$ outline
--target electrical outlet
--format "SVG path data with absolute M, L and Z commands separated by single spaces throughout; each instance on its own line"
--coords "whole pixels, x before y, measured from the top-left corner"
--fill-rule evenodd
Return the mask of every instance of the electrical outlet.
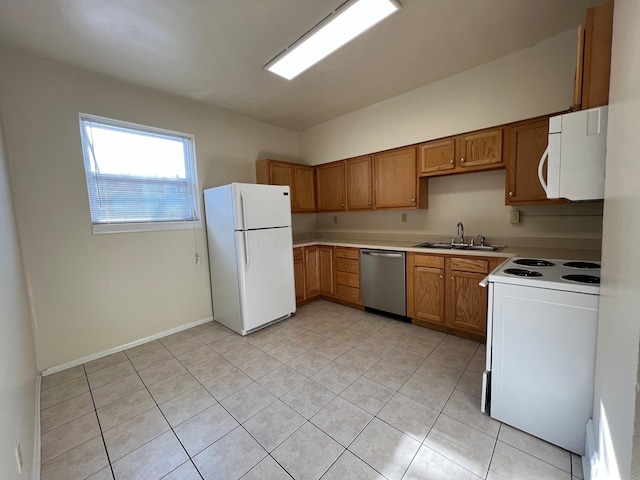
M 196 265 L 199 266 L 201 263 L 201 257 L 200 255 L 196 253 L 195 256 Z
M 520 221 L 520 211 L 518 210 L 511 210 L 509 220 L 511 224 L 518 224 Z
M 337 215 L 334 215 L 333 218 L 333 223 L 336 224 L 338 223 L 338 219 Z
M 23 460 L 21 451 L 21 447 L 19 441 L 17 441 L 15 451 L 18 473 L 21 474 L 22 472 L 23 464 Z
M 402 213 L 401 216 L 401 221 L 402 223 L 406 223 L 407 221 L 407 213 Z

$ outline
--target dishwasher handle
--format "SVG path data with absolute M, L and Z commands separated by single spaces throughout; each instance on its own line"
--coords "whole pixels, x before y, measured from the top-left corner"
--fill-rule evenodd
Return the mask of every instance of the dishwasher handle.
M 399 258 L 403 256 L 403 254 L 401 253 L 392 253 L 376 252 L 363 250 L 362 253 L 363 255 L 367 255 L 379 257 Z

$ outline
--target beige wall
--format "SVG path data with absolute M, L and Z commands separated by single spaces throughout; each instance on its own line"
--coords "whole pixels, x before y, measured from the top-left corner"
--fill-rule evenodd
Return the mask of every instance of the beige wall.
M 597 477 L 631 479 L 632 449 L 636 379 L 638 366 L 638 343 L 640 336 L 640 317 L 638 313 L 638 295 L 640 291 L 640 253 L 634 240 L 640 236 L 640 166 L 637 156 L 640 151 L 640 31 L 640 3 L 636 0 L 616 0 L 615 5 L 607 156 L 602 263 L 602 280 L 596 366 L 596 385 L 594 407 L 594 422 L 599 468 L 608 460 L 611 476 Z M 640 476 L 636 470 L 634 479 Z
M 34 417 L 36 409 L 36 381 L 37 373 L 35 353 L 19 244 L 6 165 L 5 154 L 0 125 L 0 426 L 0 477 L 7 480 L 33 478 L 34 452 Z M 24 467 L 22 476 L 18 474 L 14 450 L 19 440 L 21 446 Z
M 301 148 L 303 159 L 312 164 L 318 164 L 542 115 L 567 109 L 572 100 L 576 50 L 576 30 L 571 30 L 542 42 L 530 48 L 360 110 L 301 132 Z M 602 203 L 561 206 L 522 207 L 522 223 L 513 225 L 508 222 L 510 208 L 504 205 L 505 171 L 497 171 L 429 179 L 429 209 L 425 211 L 409 211 L 406 224 L 400 222 L 400 212 L 371 212 L 338 214 L 338 223 L 333 223 L 333 214 L 317 214 L 317 225 L 320 230 L 353 230 L 411 232 L 445 235 L 453 233 L 457 221 L 463 221 L 468 232 L 515 237 L 522 236 L 600 238 L 602 228 Z
M 204 229 L 195 232 L 203 264 L 196 266 L 194 258 L 194 231 L 182 231 L 92 235 L 86 183 L 79 136 L 78 113 L 82 112 L 191 134 L 195 135 L 200 187 L 207 188 L 235 181 L 255 182 L 255 160 L 265 157 L 296 158 L 299 154 L 298 135 L 294 132 L 265 124 L 190 101 L 140 88 L 0 50 L 0 104 L 4 117 L 9 168 L 14 194 L 15 208 L 38 333 L 36 340 L 39 368 L 44 369 L 212 316 Z

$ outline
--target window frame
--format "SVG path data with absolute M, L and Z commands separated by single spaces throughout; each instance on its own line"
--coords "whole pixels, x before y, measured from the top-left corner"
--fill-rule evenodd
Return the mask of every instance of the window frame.
M 105 117 L 83 113 L 79 113 L 80 140 L 81 146 L 83 167 L 87 184 L 87 194 L 93 234 L 125 233 L 159 231 L 187 230 L 202 229 L 202 216 L 201 211 L 196 149 L 194 135 Z M 83 121 L 87 120 L 112 126 L 147 133 L 158 134 L 186 139 L 190 144 L 191 156 L 192 180 L 191 184 L 193 199 L 194 220 L 183 220 L 167 221 L 155 220 L 140 222 L 107 222 L 93 223 L 93 206 L 91 202 L 90 172 L 86 171 L 88 166 L 86 157 Z M 187 170 L 189 165 L 185 165 L 185 170 Z M 190 176 L 187 171 L 187 179 Z

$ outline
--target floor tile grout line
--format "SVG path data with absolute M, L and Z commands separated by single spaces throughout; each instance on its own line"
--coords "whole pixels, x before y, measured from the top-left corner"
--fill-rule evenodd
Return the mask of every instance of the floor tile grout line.
M 569 454 L 570 467 L 570 471 L 565 470 L 558 466 L 553 464 L 546 460 L 535 455 L 507 442 L 496 437 L 496 443 L 500 442 L 525 454 L 547 464 L 548 465 L 562 472 L 572 475 L 571 452 L 570 452 L 559 447 L 558 448 L 562 449 L 565 453 Z M 503 425 L 506 425 L 501 422 L 499 431 L 501 430 Z M 554 446 L 556 445 L 550 444 Z
M 491 453 L 487 470 L 485 477 L 485 480 L 489 475 L 489 474 L 493 460 L 497 446 L 499 440 L 498 440 L 500 432 L 502 428 L 502 422 L 500 422 L 496 436 L 496 441 L 493 448 Z
M 111 472 L 112 478 L 116 478 L 111 461 L 108 449 L 107 448 L 106 441 L 104 437 L 104 433 L 102 427 L 93 396 L 93 392 L 90 388 L 89 391 L 93 405 L 96 418 L 100 432 L 100 436 L 102 440 L 106 457 L 107 457 L 108 466 Z M 83 363 L 83 370 L 87 376 L 86 368 Z M 88 382 L 88 375 L 87 377 L 87 384 Z M 94 474 L 93 473 L 87 477 L 86 478 Z

